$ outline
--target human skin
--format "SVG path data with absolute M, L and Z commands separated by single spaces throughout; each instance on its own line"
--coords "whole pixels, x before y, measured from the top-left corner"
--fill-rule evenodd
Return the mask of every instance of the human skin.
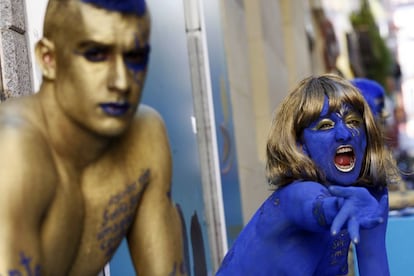
M 36 46 L 36 54 L 43 72 L 43 82 L 37 94 L 7 101 L 0 105 L 0 177 L 0 222 L 3 226 L 0 231 L 0 275 L 96 275 L 111 258 L 122 239 L 126 236 L 137 275 L 178 275 L 187 274 L 184 270 L 182 231 L 178 213 L 171 199 L 171 155 L 166 130 L 162 119 L 156 111 L 139 103 L 145 78 L 148 52 L 149 17 L 147 13 L 140 16 L 122 14 L 77 1 L 71 1 L 71 11 L 75 24 L 68 24 L 62 31 L 64 40 L 43 38 Z
M 386 189 L 380 190 L 352 186 L 357 182 L 364 157 L 367 139 L 361 116 L 348 106 L 342 106 L 342 108 L 331 113 L 327 112 L 328 101 L 326 97 L 324 107 L 318 119 L 305 128 L 302 141 L 298 141 L 297 145 L 325 172 L 328 183 L 324 185 L 314 181 L 297 180 L 276 190 L 262 205 L 242 231 L 223 261 L 217 275 L 346 275 L 348 271 L 347 256 L 351 240 L 356 243 L 360 275 L 389 275 L 385 246 L 385 235 L 388 205 Z M 354 157 L 339 157 L 341 164 L 335 164 L 336 152 L 344 146 L 353 150 Z
M 339 185 L 348 186 L 354 184 L 358 178 L 361 171 L 363 161 L 365 156 L 366 144 L 366 135 L 361 116 L 354 110 L 348 106 L 344 106 L 337 112 L 328 113 L 328 99 L 326 98 L 320 117 L 303 131 L 302 147 L 305 152 L 319 167 L 323 168 L 328 181 Z

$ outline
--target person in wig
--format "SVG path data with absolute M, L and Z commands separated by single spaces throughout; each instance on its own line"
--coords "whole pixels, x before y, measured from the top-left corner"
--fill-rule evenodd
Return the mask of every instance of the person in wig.
M 0 275 L 97 275 L 110 260 L 123 238 L 126 238 L 137 275 L 186 275 L 183 253 L 183 231 L 178 211 L 171 198 L 171 156 L 167 134 L 163 120 L 155 110 L 140 103 L 150 52 L 150 16 L 145 0 L 49 0 L 44 23 L 44 37 L 36 44 L 35 51 L 43 76 L 39 92 L 32 95 L 8 100 L 0 105 L 0 224 Z
M 386 94 L 383 86 L 376 81 L 370 79 L 359 77 L 351 80 L 352 84 L 357 87 L 367 102 L 373 113 L 374 117 L 382 130 L 385 134 L 385 123 L 386 119 L 389 115 L 385 108 L 385 100 Z M 387 183 L 389 190 L 389 208 L 395 210 L 400 210 L 405 208 L 414 206 L 414 191 L 407 189 L 407 186 L 400 173 L 395 174 L 395 170 L 391 169 L 387 176 Z M 391 154 L 389 157 L 389 162 L 396 162 Z M 386 142 L 388 137 L 384 137 Z M 410 174 L 411 172 L 401 172 Z
M 241 232 L 223 260 L 216 275 L 312 275 L 317 276 L 348 275 L 348 253 L 351 242 L 355 244 L 360 276 L 389 275 L 389 270 L 385 242 L 388 213 L 388 193 L 386 181 L 384 157 L 388 154 L 383 142 L 382 134 L 375 121 L 369 107 L 360 93 L 349 81 L 336 75 L 325 74 L 318 76 L 310 76 L 301 81 L 284 100 L 275 114 L 267 141 L 267 161 L 266 172 L 269 183 L 275 187 L 275 191 L 267 198 Z

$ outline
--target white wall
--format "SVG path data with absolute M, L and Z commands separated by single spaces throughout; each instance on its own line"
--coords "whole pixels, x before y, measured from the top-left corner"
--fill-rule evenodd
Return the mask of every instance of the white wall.
M 27 27 L 27 31 L 29 42 L 30 58 L 31 56 L 32 66 L 33 86 L 36 92 L 38 90 L 41 79 L 41 75 L 40 70 L 36 63 L 34 55 L 34 46 L 37 41 L 41 38 L 42 34 L 44 15 L 47 3 L 48 0 L 25 0 L 26 9 Z

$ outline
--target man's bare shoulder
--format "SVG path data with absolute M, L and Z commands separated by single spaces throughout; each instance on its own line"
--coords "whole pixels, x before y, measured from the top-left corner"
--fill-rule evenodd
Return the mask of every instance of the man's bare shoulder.
M 11 100 L 4 103 L 0 104 L 0 150 L 2 154 L 0 156 L 0 178 L 4 184 L 8 180 L 11 185 L 2 185 L 3 189 L 6 189 L 12 185 L 17 188 L 22 188 L 27 185 L 36 185 L 37 180 L 42 183 L 52 183 L 53 173 L 54 169 L 52 156 L 49 144 L 48 144 L 33 105 L 31 107 L 31 101 L 23 100 Z
M 153 127 L 160 127 L 164 128 L 164 123 L 163 119 L 158 111 L 151 107 L 147 105 L 141 104 L 136 114 L 135 119 L 135 123 L 142 124 L 148 124 Z
M 9 127 L 13 125 L 17 128 L 18 127 L 28 127 L 30 130 L 30 126 L 36 127 L 40 126 L 42 114 L 37 100 L 35 95 L 30 95 L 17 98 L 12 98 L 0 104 L 0 119 L 2 123 L 0 126 L 4 126 Z
M 140 105 L 138 110 L 131 124 L 130 129 L 126 136 L 132 136 L 136 144 L 140 144 L 145 143 L 147 147 L 153 144 L 166 143 L 168 139 L 167 137 L 167 133 L 164 121 L 160 114 L 154 109 L 146 105 Z
M 37 108 L 36 102 L 29 97 L 24 97 L 16 99 L 12 99 L 0 104 L 0 138 L 9 146 L 19 143 L 20 146 L 25 147 L 30 146 L 35 143 L 44 136 L 43 133 L 41 110 Z M 35 139 L 31 144 L 30 139 Z M 22 145 L 20 143 L 24 142 L 29 142 Z
M 110 151 L 114 154 L 111 154 L 113 162 L 119 163 L 122 158 L 122 162 L 126 163 L 125 167 L 144 168 L 151 171 L 151 175 L 160 174 L 167 174 L 170 172 L 171 158 L 170 146 L 166 128 L 163 120 L 160 114 L 154 109 L 148 106 L 140 105 L 135 117 L 131 124 L 130 128 L 116 145 L 115 151 Z

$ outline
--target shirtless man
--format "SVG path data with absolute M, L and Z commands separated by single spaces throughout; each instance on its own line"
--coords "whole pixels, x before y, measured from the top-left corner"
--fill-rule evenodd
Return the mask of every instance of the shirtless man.
M 49 0 L 44 27 L 44 37 L 36 45 L 36 54 L 43 73 L 43 80 L 39 92 L 33 95 L 8 101 L 0 105 L 0 225 L 0 275 L 96 275 L 111 258 L 123 238 L 127 237 L 132 260 L 138 275 L 184 275 L 182 231 L 178 213 L 170 197 L 171 157 L 165 126 L 157 111 L 139 104 L 145 79 L 149 53 L 150 17 L 144 0 L 107 1 L 101 0 Z

